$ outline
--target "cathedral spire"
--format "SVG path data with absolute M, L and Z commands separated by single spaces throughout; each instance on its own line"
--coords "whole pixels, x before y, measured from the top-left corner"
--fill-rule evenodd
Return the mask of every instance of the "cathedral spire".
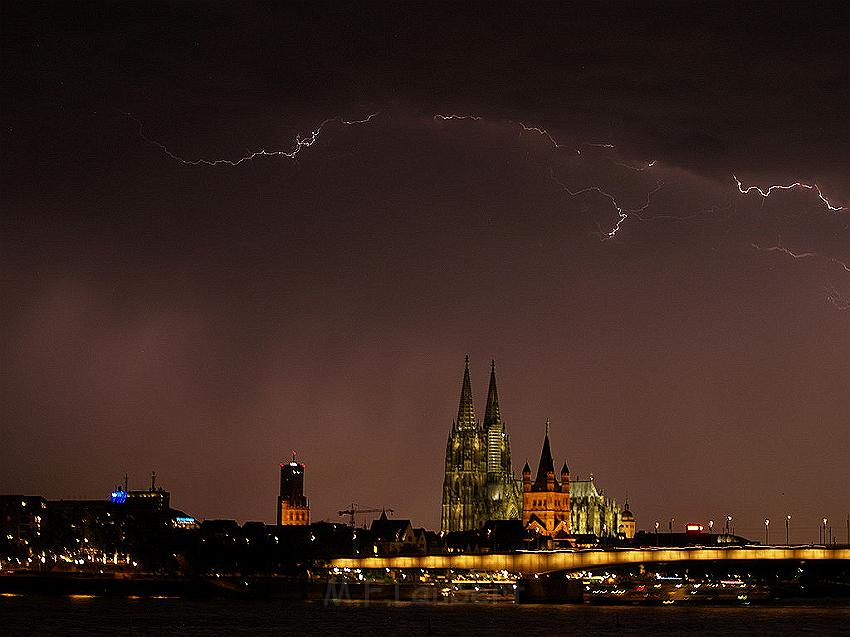
M 554 476 L 554 464 L 549 439 L 549 421 L 547 418 L 546 427 L 546 431 L 539 464 L 533 490 L 546 490 L 549 475 Z
M 467 354 L 465 358 L 465 366 L 457 420 L 457 429 L 475 428 L 475 417 L 473 404 L 472 393 L 469 369 L 469 358 Z
M 495 361 L 491 359 L 491 371 L 486 409 L 484 419 L 484 427 L 488 430 L 492 427 L 502 427 L 495 372 Z

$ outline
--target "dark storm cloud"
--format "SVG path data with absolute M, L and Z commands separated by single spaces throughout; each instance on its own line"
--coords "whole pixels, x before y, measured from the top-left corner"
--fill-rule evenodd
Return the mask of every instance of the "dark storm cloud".
M 378 4 L 270 6 L 183 3 L 103 7 L 97 4 L 19 9 L 6 19 L 13 42 L 6 47 L 7 69 L 19 87 L 9 105 L 61 117 L 84 103 L 99 111 L 100 124 L 110 108 L 131 109 L 162 124 L 182 115 L 204 122 L 224 109 L 222 120 L 234 122 L 242 114 L 325 114 L 407 105 L 425 114 L 458 109 L 500 118 L 537 122 L 573 138 L 611 138 L 628 154 L 654 157 L 718 176 L 733 170 L 788 174 L 839 181 L 833 187 L 846 188 L 847 149 L 837 139 L 847 138 L 848 84 L 847 6 L 836 4 L 720 4 L 650 3 L 627 7 L 562 3 L 507 6 L 434 4 L 412 15 Z
M 617 498 L 628 491 L 647 517 L 738 510 L 840 511 L 845 495 L 822 485 L 841 482 L 848 447 L 847 316 L 824 301 L 824 285 L 848 290 L 835 264 L 755 251 L 750 244 L 777 243 L 847 260 L 846 215 L 828 213 L 812 193 L 792 192 L 768 201 L 736 195 L 731 172 L 759 183 L 817 180 L 836 200 L 847 203 L 847 9 L 844 5 L 710 4 L 459 6 L 435 3 L 415 16 L 384 5 L 175 5 L 4 5 L 2 167 L 2 458 L 2 490 L 98 495 L 128 471 L 135 478 L 156 467 L 182 506 L 203 516 L 272 517 L 276 464 L 294 446 L 308 463 L 308 488 L 317 518 L 332 516 L 347 501 L 393 506 L 423 523 L 435 524 L 445 438 L 456 404 L 463 353 L 470 352 L 479 410 L 490 355 L 500 360 L 500 387 L 517 463 L 538 451 L 541 423 L 552 416 L 555 453 L 583 473 L 593 471 Z M 382 114 L 367 126 L 332 125 L 296 162 L 270 157 L 234 169 L 182 166 L 139 137 L 137 125 L 118 111 L 130 111 L 145 123 L 145 133 L 184 157 L 238 157 L 258 148 L 289 148 L 295 135 L 334 115 Z M 550 177 L 575 189 L 598 184 L 627 206 L 640 205 L 659 177 L 665 182 L 644 222 L 629 218 L 616 242 L 597 239 L 617 218 L 605 197 L 567 195 Z M 612 142 L 617 151 L 587 150 L 580 159 L 517 127 L 520 121 L 544 127 L 565 143 Z M 431 120 L 436 112 L 474 113 L 487 119 L 472 125 Z M 610 161 L 659 161 L 657 172 L 633 172 Z

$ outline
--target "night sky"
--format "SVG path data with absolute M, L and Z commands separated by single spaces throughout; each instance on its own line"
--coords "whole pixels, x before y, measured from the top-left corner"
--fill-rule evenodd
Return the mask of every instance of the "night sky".
M 734 515 L 738 532 L 763 537 L 763 518 L 779 539 L 785 514 L 792 513 L 792 540 L 816 540 L 819 517 L 833 519 L 840 538 L 850 509 L 850 10 L 846 3 L 691 3 L 432 4 L 421 8 L 355 3 L 2 3 L 0 116 L 0 492 L 103 498 L 128 472 L 131 488 L 146 488 L 151 469 L 179 508 L 203 518 L 275 519 L 278 465 L 294 448 L 304 463 L 313 519 L 339 520 L 336 511 L 351 503 L 394 509 L 417 525 L 438 526 L 446 441 L 459 398 L 464 355 L 469 354 L 477 415 L 483 418 L 490 359 L 495 357 L 503 415 L 512 439 L 515 472 L 528 458 L 535 467 L 548 417 L 556 464 L 566 458 L 574 476 L 592 474 L 606 493 L 621 502 L 628 495 L 640 528 Z M 262 150 L 292 152 L 297 135 L 307 135 L 329 117 L 313 144 L 295 156 L 259 156 L 238 164 L 192 165 L 184 161 L 231 159 Z M 745 187 L 817 183 L 794 189 L 740 194 L 733 173 Z M 482 118 L 435 120 L 436 114 Z

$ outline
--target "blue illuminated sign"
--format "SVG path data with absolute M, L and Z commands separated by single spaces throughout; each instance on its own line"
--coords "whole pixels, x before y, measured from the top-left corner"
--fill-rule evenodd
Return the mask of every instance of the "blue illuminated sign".
M 121 504 L 125 503 L 128 495 L 126 491 L 119 489 L 120 490 L 113 491 L 109 497 L 109 501 L 114 503 Z

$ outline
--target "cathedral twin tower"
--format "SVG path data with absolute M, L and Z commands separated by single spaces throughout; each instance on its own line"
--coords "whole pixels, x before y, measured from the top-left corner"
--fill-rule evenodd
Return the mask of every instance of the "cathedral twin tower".
M 441 518 L 441 531 L 457 531 L 481 528 L 488 520 L 521 519 L 523 511 L 522 485 L 513 476 L 509 436 L 501 419 L 495 375 L 495 362 L 491 362 L 491 371 L 487 401 L 483 423 L 475 419 L 469 370 L 469 360 L 467 356 L 457 419 L 453 423 L 447 444 Z

